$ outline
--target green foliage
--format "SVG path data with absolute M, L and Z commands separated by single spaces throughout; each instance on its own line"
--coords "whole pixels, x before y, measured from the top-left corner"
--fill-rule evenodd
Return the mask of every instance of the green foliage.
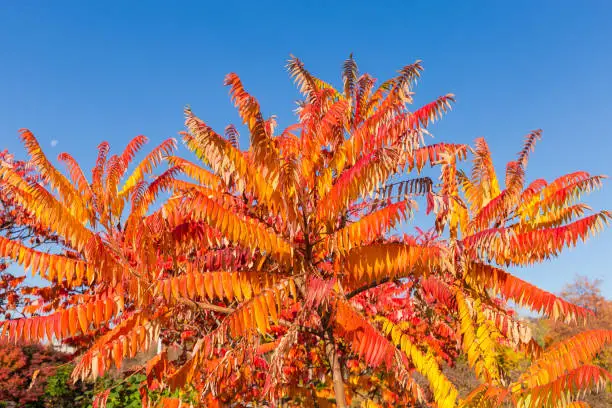
M 107 401 L 107 408 L 141 408 L 141 400 L 139 389 L 146 376 L 142 374 L 129 375 L 124 378 L 119 377 L 117 373 L 113 375 L 109 374 L 102 378 L 97 380 L 94 384 L 89 383 L 85 384 L 78 382 L 77 385 L 72 384 L 70 375 L 74 367 L 70 364 L 59 368 L 54 376 L 50 377 L 47 382 L 47 386 L 45 390 L 44 400 L 46 408 L 57 408 L 69 406 L 75 408 L 92 408 L 95 396 L 107 389 L 111 389 Z
M 141 398 L 139 390 L 142 383 L 147 378 L 142 374 L 130 375 L 124 379 L 118 379 L 110 375 L 107 375 L 96 382 L 93 390 L 87 392 L 88 401 L 93 401 L 94 396 L 106 390 L 111 389 L 107 401 L 107 408 L 141 408 Z
M 90 404 L 91 398 L 87 396 L 88 384 L 84 384 L 80 382 L 74 385 L 69 377 L 74 367 L 73 365 L 59 366 L 54 375 L 48 378 L 46 387 L 44 393 L 44 406 L 47 408 L 55 408 L 71 406 L 77 408 L 84 408 Z
M 94 383 L 81 383 L 73 384 L 70 376 L 74 365 L 65 365 L 58 368 L 53 376 L 48 378 L 43 398 L 45 408 L 60 408 L 64 407 L 79 408 L 92 408 L 94 399 L 97 395 L 105 390 L 111 389 L 107 400 L 107 408 L 141 408 L 140 388 L 146 378 L 144 374 L 136 373 L 122 377 L 120 373 L 115 372 L 108 374 Z M 162 397 L 175 397 L 187 402 L 197 400 L 197 392 L 192 389 L 189 390 L 171 392 L 165 389 L 161 392 L 149 390 L 148 397 L 153 402 L 157 401 Z M 0 408 L 4 408 L 1 401 Z
M 48 379 L 46 388 L 45 389 L 44 397 L 46 402 L 45 406 L 58 406 L 57 403 L 64 401 L 70 401 L 70 398 L 73 397 L 73 390 L 69 387 L 68 383 L 73 366 L 67 365 L 57 369 L 56 373 Z

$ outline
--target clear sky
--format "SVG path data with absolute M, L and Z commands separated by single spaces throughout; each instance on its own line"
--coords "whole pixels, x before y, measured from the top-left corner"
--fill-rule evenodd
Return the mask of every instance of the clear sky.
M 290 53 L 302 58 L 312 72 L 338 85 L 341 62 L 353 51 L 361 70 L 384 80 L 402 66 L 421 58 L 426 71 L 417 92 L 417 103 L 424 103 L 450 91 L 457 96 L 456 108 L 432 129 L 437 141 L 470 142 L 478 136 L 486 136 L 499 166 L 514 158 L 526 132 L 541 127 L 545 135 L 531 160 L 527 176 L 551 178 L 577 169 L 612 175 L 612 102 L 612 1 L 371 1 L 231 1 L 201 2 L 141 1 L 70 2 L 52 1 L 0 1 L 0 147 L 23 155 L 16 131 L 24 126 L 33 130 L 50 157 L 69 150 L 88 169 L 95 157 L 95 146 L 105 139 L 120 150 L 133 135 L 146 134 L 155 144 L 182 131 L 182 107 L 187 104 L 217 130 L 238 119 L 222 84 L 224 74 L 235 70 L 261 103 L 265 114 L 277 114 L 282 125 L 290 124 L 297 92 L 283 68 Z M 554 292 L 579 273 L 604 279 L 604 293 L 612 298 L 612 233 L 611 229 L 552 262 L 517 272 L 520 276 Z M 612 209 L 612 184 L 609 180 L 602 191 L 587 197 L 592 207 Z

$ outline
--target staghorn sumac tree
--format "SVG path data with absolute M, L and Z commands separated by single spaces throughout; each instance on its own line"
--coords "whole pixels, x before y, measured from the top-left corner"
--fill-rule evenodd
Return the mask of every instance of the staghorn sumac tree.
M 557 255 L 561 250 L 587 238 L 610 218 L 606 211 L 585 217 L 586 206 L 573 204 L 579 192 L 599 186 L 600 179 L 576 172 L 550 184 L 540 181 L 523 187 L 527 156 L 539 133 L 531 134 L 517 160 L 508 165 L 505 190 L 499 187 L 484 140 L 475 143 L 473 172 L 468 178 L 458 166 L 471 150 L 466 145 L 441 143 L 424 146 L 427 126 L 449 110 L 454 96 L 447 95 L 412 111 L 412 90 L 423 69 L 419 61 L 401 69 L 396 77 L 379 84 L 369 74 L 360 74 L 352 57 L 344 63 L 340 90 L 310 74 L 299 59 L 291 58 L 288 67 L 305 98 L 297 105 L 297 122 L 278 133 L 274 117 L 265 118 L 258 103 L 234 73 L 225 77 L 232 99 L 249 134 L 250 148 L 240 150 L 237 127 L 229 125 L 221 136 L 187 108 L 183 143 L 202 163 L 171 155 L 176 143 L 170 139 L 151 151 L 128 175 L 128 167 L 146 139 L 137 136 L 121 154 L 108 157 L 109 145 L 102 143 L 90 181 L 70 155 L 59 155 L 69 169 L 66 177 L 48 162 L 31 132 L 23 130 L 22 137 L 37 169 L 49 182 L 48 189 L 27 181 L 9 167 L 0 169 L 0 182 L 42 227 L 60 237 L 61 249 L 50 253 L 34 249 L 17 239 L 0 239 L 0 252 L 63 289 L 58 297 L 40 302 L 30 317 L 2 322 L 4 338 L 28 340 L 82 338 L 73 378 L 95 378 L 155 345 L 155 354 L 144 364 L 143 405 L 179 406 L 176 398 L 149 399 L 148 390 L 173 390 L 205 406 L 242 406 L 259 402 L 343 407 L 361 402 L 388 406 L 428 404 L 444 407 L 493 403 L 512 395 L 518 405 L 572 401 L 554 385 L 547 387 L 544 377 L 556 382 L 557 366 L 546 363 L 567 355 L 568 367 L 589 371 L 583 364 L 611 337 L 607 330 L 580 334 L 591 346 L 580 349 L 572 339 L 541 353 L 526 328 L 508 308 L 508 300 L 570 323 L 585 318 L 590 312 L 517 278 L 500 268 L 504 265 L 527 265 Z M 499 347 L 514 347 L 539 358 L 515 389 L 498 362 Z M 463 351 L 482 385 L 464 400 L 442 370 Z M 435 217 L 434 226 L 413 236 L 396 232 L 415 209 L 419 199 Z M 588 373 L 559 377 L 559 382 L 578 379 L 579 389 L 601 384 L 609 374 L 594 368 Z M 427 164 L 440 172 L 439 184 L 421 172 Z M 163 160 L 169 167 L 160 176 L 148 177 Z

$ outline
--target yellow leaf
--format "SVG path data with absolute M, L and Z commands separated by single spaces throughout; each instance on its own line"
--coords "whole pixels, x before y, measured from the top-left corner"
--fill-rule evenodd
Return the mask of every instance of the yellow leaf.
M 253 304 L 253 308 L 256 322 L 258 330 L 263 334 L 267 332 L 267 316 L 265 315 L 265 311 L 259 297 L 254 299 Z

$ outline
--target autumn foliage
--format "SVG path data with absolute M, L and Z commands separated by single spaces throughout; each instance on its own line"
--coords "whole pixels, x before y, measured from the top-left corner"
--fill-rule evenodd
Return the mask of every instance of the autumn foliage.
M 0 357 L 0 401 L 11 401 L 22 407 L 37 402 L 45 391 L 45 379 L 55 372 L 55 367 L 65 362 L 68 356 L 54 351 L 48 347 L 37 345 L 22 345 L 4 344 Z
M 47 184 L 31 181 L 9 164 L 0 168 L 0 186 L 27 215 L 27 226 L 59 239 L 52 249 L 34 248 L 29 241 L 10 236 L 0 237 L 0 254 L 50 282 L 47 294 L 23 308 L 26 317 L 6 319 L 1 325 L 4 340 L 69 342 L 79 350 L 72 378 L 86 381 L 123 366 L 125 361 L 148 351 L 153 356 L 141 367 L 147 378 L 142 389 L 143 405 L 243 406 L 255 402 L 294 406 L 366 404 L 370 406 L 493 406 L 508 402 L 524 408 L 575 404 L 584 391 L 603 388 L 611 374 L 591 362 L 612 338 L 612 330 L 584 331 L 542 350 L 510 307 L 509 301 L 571 325 L 585 321 L 593 311 L 531 285 L 503 268 L 526 266 L 549 259 L 593 235 L 610 221 L 610 212 L 593 212 L 579 200 L 583 194 L 600 187 L 603 177 L 575 171 L 549 182 L 540 178 L 528 184 L 525 174 L 529 155 L 542 132 L 529 133 L 515 161 L 509 162 L 501 179 L 497 176 L 486 141 L 477 139 L 474 147 L 447 143 L 425 144 L 428 126 L 449 111 L 454 100 L 450 94 L 412 110 L 413 87 L 423 71 L 420 61 L 402 68 L 396 77 L 380 83 L 368 74 L 360 74 L 352 57 L 344 63 L 340 90 L 314 76 L 294 57 L 287 66 L 304 97 L 296 108 L 297 122 L 279 132 L 274 117 L 267 118 L 235 73 L 224 80 L 250 139 L 249 149 L 240 149 L 238 129 L 230 124 L 221 135 L 187 108 L 183 143 L 196 159 L 174 155 L 178 143 L 171 138 L 149 151 L 139 163 L 133 163 L 147 138 L 136 136 L 121 153 L 111 155 L 109 144 L 102 142 L 89 178 L 69 153 L 60 154 L 66 173 L 52 165 L 29 130 L 20 131 L 31 163 Z M 444 372 L 462 353 L 482 385 L 462 396 Z M 500 363 L 499 355 L 507 348 L 527 354 L 533 364 L 517 379 L 511 379 Z M 401 234 L 401 228 L 418 209 L 419 202 L 433 221 L 431 228 L 418 229 L 415 235 Z M 173 397 L 155 397 L 149 391 L 174 391 Z M 460 164 L 470 157 L 473 163 L 467 173 Z M 425 176 L 425 167 L 440 177 Z

